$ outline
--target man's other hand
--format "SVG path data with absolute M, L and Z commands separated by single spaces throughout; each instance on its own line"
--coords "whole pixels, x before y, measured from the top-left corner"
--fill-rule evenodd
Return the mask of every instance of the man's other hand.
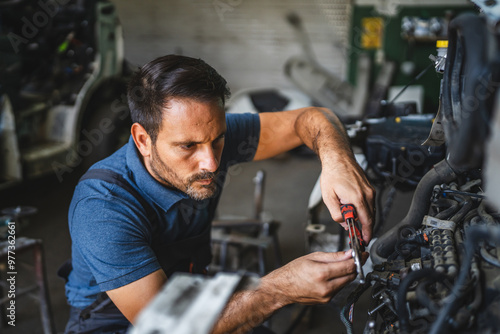
M 283 306 L 292 303 L 313 304 L 327 303 L 340 289 L 356 277 L 356 267 L 350 251 L 345 252 L 331 253 L 318 252 L 312 253 L 296 259 L 290 262 L 286 265 L 274 271 L 262 278 L 261 287 L 268 291 L 272 291 L 276 298 L 280 299 Z

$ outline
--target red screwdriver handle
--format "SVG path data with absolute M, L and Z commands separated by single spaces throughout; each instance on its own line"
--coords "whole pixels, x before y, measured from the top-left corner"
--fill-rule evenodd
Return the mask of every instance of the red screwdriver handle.
M 346 204 L 341 206 L 341 212 L 344 219 L 347 222 L 348 219 L 352 219 L 352 227 L 353 229 L 351 233 L 356 235 L 361 247 L 364 250 L 365 243 L 364 242 L 360 231 L 356 225 L 355 226 L 356 215 L 354 206 L 351 204 Z
M 341 212 L 343 217 L 345 221 L 348 219 L 355 219 L 355 209 L 353 205 L 351 204 L 346 204 L 341 206 Z
M 364 251 L 365 243 L 363 239 L 360 231 L 355 225 L 354 229 L 355 227 L 355 232 L 356 234 L 361 247 L 362 247 L 362 251 L 363 249 Z

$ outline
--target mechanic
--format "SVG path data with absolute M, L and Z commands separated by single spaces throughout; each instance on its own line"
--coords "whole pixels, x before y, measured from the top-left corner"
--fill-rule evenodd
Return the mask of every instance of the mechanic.
M 154 60 L 142 67 L 131 79 L 128 90 L 128 101 L 133 122 L 129 142 L 109 157 L 93 165 L 76 187 L 69 211 L 69 225 L 72 242 L 72 267 L 68 267 L 66 293 L 71 312 L 65 333 L 122 333 L 136 320 L 137 315 L 159 291 L 172 273 L 178 271 L 202 272 L 211 261 L 210 242 L 210 227 L 229 166 L 239 163 L 270 158 L 304 143 L 317 153 L 322 163 L 321 185 L 323 198 L 334 220 L 341 222 L 340 204 L 353 202 L 358 212 L 364 240 L 368 242 L 371 237 L 374 191 L 355 159 L 342 124 L 330 110 L 312 107 L 289 111 L 255 114 L 225 114 L 224 104 L 229 95 L 225 79 L 202 60 L 169 54 Z M 236 293 L 229 302 L 214 329 L 213 333 L 244 332 L 258 325 L 279 308 L 292 303 L 327 303 L 341 287 L 355 278 L 355 264 L 349 252 L 334 253 L 312 253 L 294 260 L 262 278 L 257 288 Z

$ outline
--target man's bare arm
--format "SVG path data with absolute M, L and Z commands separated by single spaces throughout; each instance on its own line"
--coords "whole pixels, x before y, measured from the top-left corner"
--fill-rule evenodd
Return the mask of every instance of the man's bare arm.
M 233 333 L 244 333 L 257 326 L 281 307 L 292 303 L 315 304 L 328 302 L 339 289 L 355 278 L 355 267 L 350 252 L 330 253 L 321 253 L 317 252 L 301 257 L 274 271 L 262 278 L 258 287 L 238 292 L 233 295 L 214 328 L 212 334 Z
M 340 209 L 341 204 L 353 204 L 357 211 L 362 227 L 363 238 L 367 243 L 371 239 L 373 219 L 374 190 L 367 179 L 363 171 L 356 161 L 352 152 L 347 135 L 342 124 L 335 114 L 329 110 L 324 108 L 309 107 L 290 111 L 260 114 L 261 132 L 258 148 L 254 159 L 258 160 L 271 157 L 300 145 L 305 144 L 317 153 L 321 161 L 322 166 L 321 185 L 323 200 L 328 208 L 333 219 L 339 222 L 343 221 Z
M 315 304 L 328 302 L 339 289 L 355 278 L 355 265 L 350 252 L 341 253 L 312 253 L 297 259 L 263 277 L 258 287 L 238 292 L 232 297 L 215 326 L 213 333 L 243 333 L 260 324 L 275 311 L 284 306 L 293 303 Z M 161 269 L 123 287 L 106 292 L 112 301 L 130 322 L 134 324 L 140 311 L 155 297 L 167 280 L 164 273 Z
M 347 135 L 342 124 L 334 113 L 327 109 L 321 108 L 316 108 L 312 111 L 300 114 L 295 125 L 295 130 L 306 145 L 313 149 L 319 156 L 322 164 L 321 185 L 323 200 L 335 221 L 344 222 L 340 209 L 340 205 L 350 203 L 355 206 L 362 226 L 363 239 L 368 243 L 372 234 L 374 199 L 375 193 L 364 172 L 357 162 L 351 149 Z
M 160 269 L 138 280 L 124 286 L 106 292 L 115 305 L 116 305 L 123 315 L 134 325 L 136 318 L 139 313 L 156 295 L 161 289 L 164 284 L 168 279 L 162 269 Z

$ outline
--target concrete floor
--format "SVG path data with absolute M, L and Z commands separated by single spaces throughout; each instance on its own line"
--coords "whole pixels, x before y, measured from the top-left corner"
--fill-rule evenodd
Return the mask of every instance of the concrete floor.
M 320 171 L 319 161 L 314 157 L 301 157 L 294 155 L 287 155 L 279 159 L 243 164 L 231 171 L 218 210 L 219 214 L 242 215 L 250 216 L 252 212 L 253 187 L 252 179 L 258 169 L 264 169 L 267 174 L 267 179 L 264 202 L 264 210 L 282 223 L 279 233 L 284 263 L 305 254 L 304 237 L 308 198 Z M 70 241 L 67 223 L 67 212 L 74 186 L 82 171 L 76 171 L 68 176 L 61 183 L 52 175 L 0 192 L 0 204 L 2 208 L 20 205 L 28 205 L 38 208 L 38 213 L 30 218 L 29 224 L 17 235 L 42 239 L 44 243 L 47 272 L 52 308 L 58 333 L 63 332 L 68 315 L 68 308 L 64 294 L 64 282 L 56 276 L 57 269 L 70 255 Z M 317 307 L 307 315 L 294 333 L 334 333 L 345 332 L 344 327 L 339 320 L 337 307 L 331 305 Z M 13 333 L 42 333 L 38 310 L 38 303 L 28 296 L 17 298 L 17 312 L 16 327 L 1 328 L 0 332 L 8 334 Z M 277 313 L 271 323 L 272 328 L 278 333 L 284 333 L 302 306 L 291 306 Z M 406 194 L 398 197 L 394 212 L 391 213 L 389 225 L 397 221 L 405 214 L 410 195 Z M 33 278 L 28 269 L 21 268 L 19 264 L 18 286 L 28 284 Z M 31 262 L 31 254 L 25 254 L 17 259 L 18 264 L 21 260 Z M 366 301 L 362 301 L 359 306 L 359 315 L 365 314 Z M 355 326 L 356 332 L 361 332 L 365 322 L 360 318 L 359 328 Z

